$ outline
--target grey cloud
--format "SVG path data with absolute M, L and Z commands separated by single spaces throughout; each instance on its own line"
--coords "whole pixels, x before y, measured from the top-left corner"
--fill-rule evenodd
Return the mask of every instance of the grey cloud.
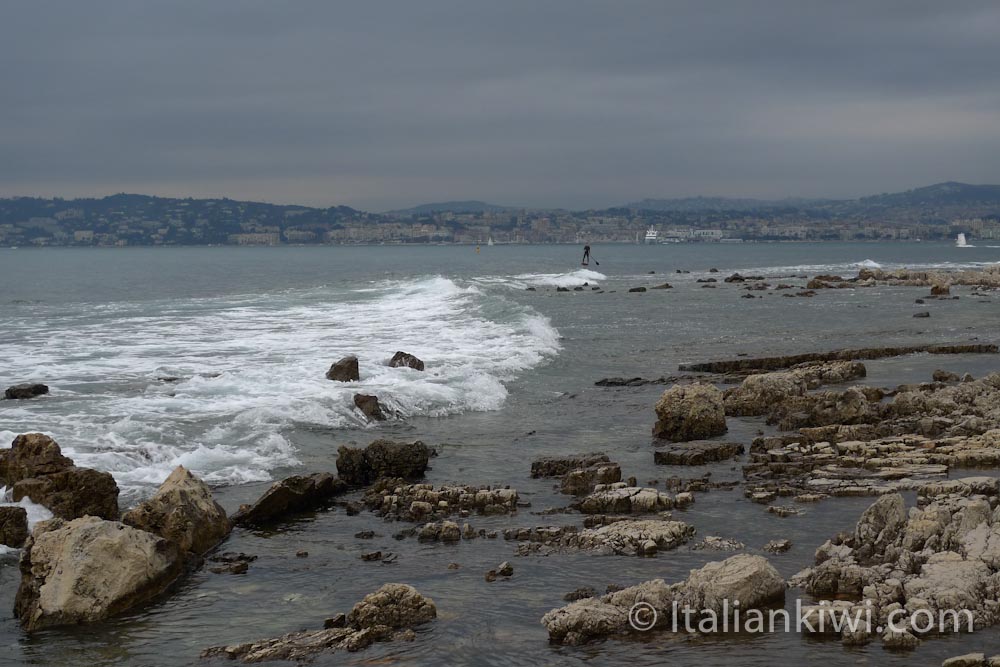
M 477 198 L 525 205 L 606 206 L 638 198 L 700 194 L 848 196 L 912 187 L 946 179 L 987 182 L 1000 180 L 1000 75 L 994 35 L 1000 34 L 1000 7 L 992 2 L 811 2 L 807 1 L 607 2 L 574 1 L 481 3 L 452 1 L 343 3 L 206 2 L 38 2 L 7 6 L 0 28 L 0 194 L 83 195 L 130 191 L 175 195 L 220 195 L 323 205 L 341 203 L 376 210 L 447 198 Z

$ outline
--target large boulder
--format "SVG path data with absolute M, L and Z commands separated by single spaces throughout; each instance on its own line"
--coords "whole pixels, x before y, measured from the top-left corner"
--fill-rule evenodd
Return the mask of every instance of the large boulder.
M 382 477 L 391 477 L 412 480 L 421 478 L 426 470 L 433 451 L 422 442 L 398 443 L 386 440 L 376 440 L 363 449 L 341 446 L 338 450 L 337 468 L 339 477 L 350 485 L 361 486 L 370 484 Z
M 684 603 L 691 608 L 702 610 L 710 610 L 718 613 L 723 611 L 725 600 L 731 606 L 735 600 L 739 600 L 741 609 L 756 608 L 783 599 L 786 587 L 785 581 L 767 559 L 759 555 L 740 554 L 722 561 L 711 562 L 699 569 L 692 570 L 685 586 Z
M 881 496 L 870 506 L 864 511 L 855 527 L 855 539 L 858 545 L 868 545 L 874 553 L 884 552 L 886 546 L 896 541 L 907 524 L 907 514 L 903 497 L 898 492 Z
M 284 519 L 291 514 L 322 508 L 332 498 L 347 491 L 347 483 L 328 473 L 315 473 L 307 476 L 292 476 L 275 483 L 254 503 L 241 505 L 239 509 L 232 517 L 232 524 L 237 525 L 262 526 Z
M 343 358 L 332 364 L 326 374 L 326 378 L 333 381 L 347 382 L 360 380 L 358 357 L 351 355 Z
M 26 508 L 15 506 L 0 506 L 0 545 L 16 548 L 22 547 L 29 534 Z
M 122 520 L 125 524 L 160 536 L 175 543 L 184 552 L 190 552 L 201 555 L 220 543 L 230 532 L 231 526 L 225 511 L 213 498 L 210 488 L 183 466 L 178 466 L 168 477 L 153 496 L 125 514 Z
M 665 391 L 655 406 L 657 421 L 653 428 L 653 437 L 675 441 L 683 441 L 705 439 L 720 435 L 727 431 L 722 393 L 712 384 L 695 383 L 688 385 L 676 385 Z
M 32 631 L 51 626 L 94 622 L 124 611 L 150 599 L 164 591 L 183 572 L 183 559 L 176 545 L 162 538 L 120 523 L 87 516 L 68 522 L 56 519 L 39 525 L 26 545 L 21 562 L 22 580 L 15 599 L 15 612 L 25 630 Z
M 423 361 L 411 354 L 401 351 L 397 351 L 390 360 L 389 363 L 389 367 L 408 367 L 419 371 L 423 371 L 425 367 Z
M 38 383 L 28 383 L 11 386 L 5 389 L 5 398 L 10 400 L 19 399 L 27 399 L 32 398 L 49 393 L 49 386 Z
M 119 490 L 110 473 L 74 466 L 72 460 L 62 455 L 58 444 L 49 437 L 39 433 L 30 433 L 17 436 L 8 450 L 0 450 L 0 483 L 11 487 L 14 501 L 18 501 L 26 497 L 46 507 L 57 517 L 69 520 L 88 515 L 114 520 L 119 518 L 118 498 Z

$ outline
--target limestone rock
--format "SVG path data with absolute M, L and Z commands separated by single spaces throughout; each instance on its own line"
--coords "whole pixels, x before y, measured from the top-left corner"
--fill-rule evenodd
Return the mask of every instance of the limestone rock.
M 220 543 L 230 532 L 231 526 L 224 509 L 214 501 L 211 491 L 207 485 L 182 466 L 178 466 L 167 478 L 153 496 L 125 514 L 122 520 L 125 524 L 160 536 L 175 543 L 184 552 L 190 552 L 201 555 Z
M 182 572 L 183 560 L 176 546 L 157 536 L 119 523 L 88 516 L 68 522 L 56 519 L 38 526 L 26 545 L 21 564 L 22 580 L 15 599 L 15 612 L 25 630 L 32 631 L 51 626 L 98 621 L 126 610 L 148 600 L 165 590 Z
M 657 421 L 653 428 L 654 437 L 675 441 L 686 441 L 710 438 L 725 433 L 727 429 L 721 392 L 711 384 L 694 383 L 689 385 L 676 385 L 665 391 L 655 406 Z
M 744 453 L 744 447 L 742 443 L 705 440 L 699 440 L 672 444 L 664 448 L 653 451 L 655 464 L 672 465 L 699 465 L 731 459 Z

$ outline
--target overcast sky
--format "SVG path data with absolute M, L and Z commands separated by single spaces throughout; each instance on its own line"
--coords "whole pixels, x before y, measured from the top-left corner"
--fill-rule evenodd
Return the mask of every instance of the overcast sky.
M 449 199 L 480 199 L 503 204 L 580 208 L 613 205 L 641 198 L 703 195 L 852 197 L 952 180 L 1000 183 L 1000 2 L 984 1 L 671 1 L 419 0 L 345 2 L 147 1 L 97 2 L 6 2 L 0 20 L 0 195 L 95 196 L 125 191 L 175 196 L 214 196 L 380 210 Z

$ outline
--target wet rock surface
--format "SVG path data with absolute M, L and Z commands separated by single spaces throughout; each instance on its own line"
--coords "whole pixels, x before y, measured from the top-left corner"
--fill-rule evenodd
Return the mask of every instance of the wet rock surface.
M 344 618 L 327 623 L 323 630 L 293 632 L 279 637 L 241 644 L 212 647 L 202 652 L 202 658 L 222 657 L 249 663 L 280 660 L 298 662 L 311 661 L 320 655 L 343 651 L 355 652 L 368 647 L 377 642 L 412 638 L 412 629 L 437 618 L 437 610 L 434 601 L 421 595 L 410 585 L 391 583 L 385 585 L 356 604 Z
M 356 356 L 351 355 L 342 358 L 333 364 L 326 373 L 326 378 L 332 381 L 347 382 L 356 381 L 360 380 L 359 362 Z
M 0 545 L 16 548 L 22 547 L 29 535 L 27 513 L 23 507 L 9 506 L 0 506 Z
M 5 388 L 4 398 L 8 400 L 21 400 L 33 398 L 50 393 L 47 385 L 39 383 L 25 383 Z
M 337 468 L 339 477 L 349 485 L 360 486 L 370 484 L 383 477 L 392 477 L 413 480 L 422 478 L 428 466 L 433 450 L 422 442 L 398 443 L 387 440 L 377 440 L 362 449 L 342 446 L 338 449 Z
M 382 518 L 410 521 L 426 521 L 430 519 L 446 517 L 462 511 L 473 512 L 484 515 L 500 515 L 515 512 L 517 508 L 518 495 L 515 489 L 468 486 L 435 486 L 431 484 L 409 484 L 403 479 L 382 479 L 365 492 L 364 504 Z
M 327 506 L 333 498 L 347 491 L 349 486 L 342 480 L 328 473 L 315 473 L 310 475 L 298 475 L 289 477 L 273 484 L 255 503 L 242 505 L 231 518 L 233 525 L 256 526 L 264 526 L 287 518 L 295 513 L 313 510 Z
M 389 367 L 407 367 L 419 371 L 424 371 L 425 366 L 423 361 L 411 354 L 401 351 L 397 351 L 390 360 L 389 363 Z
M 51 438 L 39 433 L 17 435 L 9 449 L 0 450 L 0 483 L 11 488 L 14 502 L 26 498 L 49 509 L 55 516 L 69 520 L 88 515 L 114 520 L 119 518 L 118 497 L 119 489 L 110 473 L 75 466 L 72 460 L 62 454 L 58 444 Z

